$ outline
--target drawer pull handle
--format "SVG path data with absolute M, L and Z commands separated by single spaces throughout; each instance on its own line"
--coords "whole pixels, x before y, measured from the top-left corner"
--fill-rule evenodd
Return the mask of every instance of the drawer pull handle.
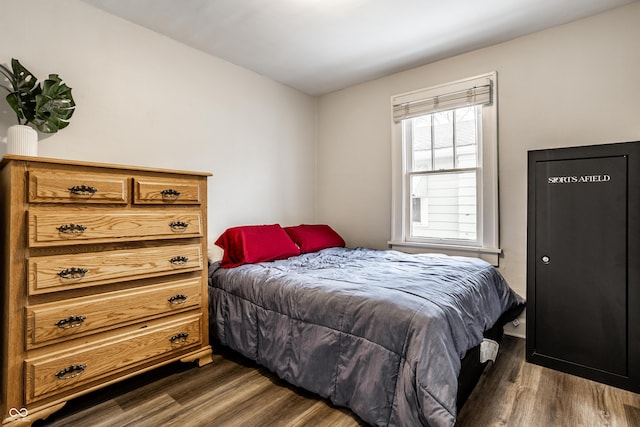
M 170 263 L 173 265 L 182 266 L 182 265 L 186 265 L 189 259 L 187 258 L 189 257 L 181 256 L 177 256 L 170 259 Z
M 174 304 L 184 304 L 187 300 L 188 299 L 187 295 L 181 294 L 176 294 L 168 299 L 168 302 L 173 305 Z
M 56 326 L 63 329 L 70 329 L 78 327 L 82 325 L 86 318 L 85 316 L 78 316 L 72 315 L 65 319 L 62 319 L 55 323 Z
M 83 373 L 87 366 L 83 364 L 77 365 L 72 365 L 59 371 L 55 375 L 58 379 L 65 380 L 71 379 L 77 377 Z
M 91 196 L 95 194 L 98 190 L 98 189 L 92 186 L 82 185 L 76 185 L 69 188 L 69 190 L 72 195 L 85 196 Z
M 189 335 L 190 334 L 182 332 L 172 336 L 170 339 L 170 341 L 172 344 L 183 343 L 187 342 L 187 339 Z
M 189 224 L 185 222 L 181 221 L 174 221 L 169 224 L 169 226 L 173 232 L 184 232 L 187 228 Z
M 177 190 L 173 189 L 166 189 L 161 191 L 162 198 L 168 200 L 177 200 L 181 192 Z
M 56 274 L 59 276 L 63 279 L 80 279 L 84 277 L 88 271 L 88 269 L 75 267 L 70 267 L 72 268 L 67 268 L 63 270 Z
M 79 224 L 75 224 L 71 223 L 72 224 L 68 224 L 62 225 L 56 228 L 60 233 L 70 235 L 78 235 L 83 233 L 87 228 L 87 227 Z

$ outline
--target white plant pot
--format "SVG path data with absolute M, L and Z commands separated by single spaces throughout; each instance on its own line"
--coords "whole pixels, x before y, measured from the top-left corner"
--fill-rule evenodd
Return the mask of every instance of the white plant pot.
M 25 125 L 13 125 L 8 128 L 7 141 L 7 154 L 14 154 L 26 156 L 37 156 L 38 142 L 38 133 L 32 128 Z

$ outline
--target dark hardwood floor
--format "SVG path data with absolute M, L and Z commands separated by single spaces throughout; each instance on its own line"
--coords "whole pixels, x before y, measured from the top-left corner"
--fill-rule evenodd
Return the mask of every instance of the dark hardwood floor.
M 222 351 L 214 355 L 214 363 L 201 368 L 188 364 L 173 364 L 93 393 L 70 402 L 60 411 L 33 426 L 69 427 L 120 426 L 153 427 L 176 426 L 244 426 L 360 426 L 364 424 L 347 409 L 333 407 L 329 402 L 283 382 L 264 369 L 232 353 Z M 594 426 L 633 427 L 640 426 L 640 395 L 526 363 L 524 359 L 524 340 L 505 336 L 497 363 L 486 370 L 478 385 L 459 414 L 457 427 L 507 426 L 511 427 L 552 426 Z
M 640 395 L 524 362 L 525 340 L 505 335 L 496 364 L 488 368 L 458 416 L 457 427 L 499 426 L 510 426 L 597 427 L 601 426 L 624 427 L 640 427 Z

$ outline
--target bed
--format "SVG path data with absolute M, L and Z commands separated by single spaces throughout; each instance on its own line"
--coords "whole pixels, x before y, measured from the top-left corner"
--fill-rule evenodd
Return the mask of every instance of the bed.
M 477 357 L 484 344 L 499 341 L 503 324 L 517 317 L 524 307 L 524 300 L 513 292 L 495 268 L 479 259 L 438 255 L 411 255 L 396 251 L 344 247 L 344 241 L 335 233 L 333 239 L 311 239 L 311 245 L 295 239 L 295 232 L 285 233 L 295 244 L 262 262 L 263 254 L 256 255 L 255 247 L 273 246 L 274 236 L 257 238 L 264 245 L 249 245 L 245 234 L 239 238 L 226 231 L 216 243 L 225 249 L 225 260 L 211 264 L 209 272 L 209 305 L 212 340 L 228 347 L 266 367 L 288 382 L 330 399 L 335 405 L 348 407 L 364 421 L 372 425 L 388 426 L 454 426 L 462 387 L 468 395 L 471 386 L 458 378 L 466 366 L 482 367 Z M 233 257 L 234 249 L 239 246 L 240 260 Z M 474 383 L 478 376 L 477 369 L 466 369 L 473 372 Z M 489 332 L 494 334 L 490 341 L 484 336 Z

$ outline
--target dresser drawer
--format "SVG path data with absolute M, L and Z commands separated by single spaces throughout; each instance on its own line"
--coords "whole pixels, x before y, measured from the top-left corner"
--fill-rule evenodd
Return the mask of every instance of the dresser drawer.
M 54 341 L 59 342 L 99 331 L 137 322 L 143 319 L 200 307 L 201 299 L 201 278 L 174 281 L 163 284 L 123 291 L 108 293 L 27 307 L 27 344 L 29 348 Z
M 168 210 L 160 212 L 154 211 L 110 210 L 86 212 L 80 209 L 40 209 L 34 208 L 29 211 L 29 246 L 34 247 L 86 243 L 99 243 L 124 241 L 202 237 L 202 219 L 200 210 Z
M 69 392 L 86 384 L 117 373 L 149 362 L 154 358 L 162 356 L 169 357 L 173 352 L 177 356 L 185 349 L 201 343 L 200 335 L 201 315 L 185 315 L 177 320 L 150 326 L 143 325 L 135 331 L 93 342 L 88 342 L 84 345 L 67 349 L 63 351 L 25 360 L 26 388 L 26 403 L 61 392 Z
M 31 257 L 28 261 L 29 295 L 74 289 L 126 280 L 140 279 L 145 278 L 185 272 L 203 270 L 203 256 L 200 244 L 187 244 L 145 248 L 47 256 Z
M 28 201 L 34 203 L 105 203 L 126 204 L 129 199 L 129 179 L 125 176 L 102 174 L 94 174 L 75 171 L 63 171 L 41 170 L 36 168 L 28 171 Z
M 140 178 L 134 178 L 134 204 L 200 204 L 202 198 L 200 185 L 198 179 L 164 179 L 152 178 L 148 179 Z

